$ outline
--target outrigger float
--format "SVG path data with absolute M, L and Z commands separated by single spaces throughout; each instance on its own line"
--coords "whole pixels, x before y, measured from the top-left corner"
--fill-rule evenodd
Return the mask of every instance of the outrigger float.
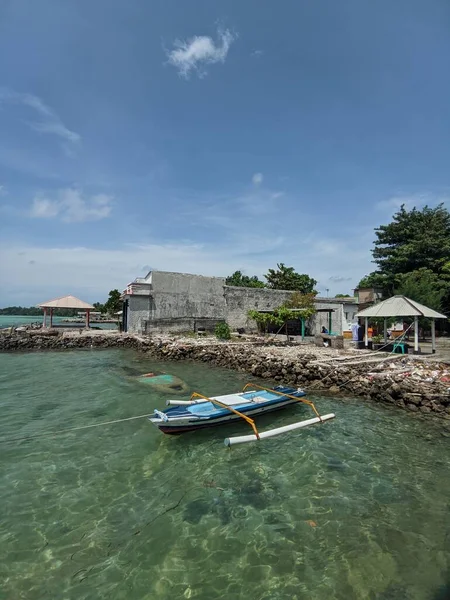
M 200 429 L 227 424 L 242 419 L 248 423 L 253 429 L 253 434 L 233 437 L 225 439 L 225 445 L 229 447 L 236 444 L 251 442 L 275 436 L 334 418 L 335 414 L 320 415 L 313 403 L 305 398 L 306 393 L 298 388 L 278 386 L 270 389 L 262 387 L 253 383 L 247 383 L 240 393 L 209 397 L 194 392 L 189 401 L 169 400 L 165 403 L 170 407 L 161 411 L 154 409 L 154 415 L 148 419 L 165 434 L 179 434 Z M 253 417 L 284 408 L 299 402 L 309 405 L 317 417 L 260 433 L 257 429 Z

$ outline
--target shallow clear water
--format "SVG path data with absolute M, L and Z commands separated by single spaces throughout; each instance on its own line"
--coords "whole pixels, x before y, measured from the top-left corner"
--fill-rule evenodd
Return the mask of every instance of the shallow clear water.
M 445 423 L 426 421 L 408 413 L 353 399 L 316 399 L 322 413 L 336 412 L 335 421 L 253 444 L 226 449 L 222 442 L 227 435 L 247 433 L 248 426 L 241 424 L 176 437 L 164 436 L 143 419 L 51 437 L 1 444 L 0 597 L 10 599 L 202 599 L 288 600 L 293 599 L 403 599 L 448 598 L 444 586 L 450 582 L 450 437 Z M 147 413 L 164 406 L 165 396 L 134 380 L 137 374 L 160 369 L 180 377 L 193 389 L 208 394 L 234 392 L 248 380 L 246 376 L 200 364 L 152 362 L 132 351 L 88 351 L 0 355 L 0 437 L 17 437 Z M 286 424 L 310 414 L 307 408 L 293 407 L 259 421 L 261 428 Z

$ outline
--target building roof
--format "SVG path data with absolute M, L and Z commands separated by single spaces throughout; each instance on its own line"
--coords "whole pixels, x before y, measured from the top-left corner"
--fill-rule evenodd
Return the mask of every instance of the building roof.
M 373 305 L 357 313 L 356 317 L 406 317 L 415 316 L 431 318 L 447 318 L 446 316 L 436 311 L 406 297 L 404 296 L 398 295 Z
M 345 303 L 352 304 L 358 304 L 358 301 L 356 297 L 322 297 L 316 296 L 315 299 L 316 302 L 325 303 L 330 303 L 341 304 Z
M 94 306 L 79 299 L 71 295 L 60 297 L 37 305 L 38 307 L 43 308 L 59 308 L 82 309 L 94 309 Z

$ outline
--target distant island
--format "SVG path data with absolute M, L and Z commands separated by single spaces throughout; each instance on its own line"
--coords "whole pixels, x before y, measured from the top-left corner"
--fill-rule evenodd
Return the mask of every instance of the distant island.
M 39 308 L 35 307 L 9 306 L 11 307 L 0 308 L 0 315 L 28 316 L 43 317 L 43 310 Z M 79 309 L 53 309 L 53 315 L 56 316 L 74 317 L 78 316 Z

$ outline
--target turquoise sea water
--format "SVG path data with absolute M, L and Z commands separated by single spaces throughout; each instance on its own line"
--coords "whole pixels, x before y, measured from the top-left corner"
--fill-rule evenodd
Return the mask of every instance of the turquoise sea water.
M 44 317 L 40 316 L 7 315 L 0 315 L 0 328 L 17 327 L 34 323 L 42 323 Z M 80 326 L 79 324 L 73 323 L 64 323 L 65 317 L 54 316 L 53 321 L 54 325 L 69 326 Z M 94 323 L 92 326 L 104 329 L 117 329 L 117 325 L 113 323 Z M 47 326 L 49 323 L 49 316 L 47 316 Z
M 226 449 L 222 444 L 228 435 L 247 433 L 248 425 L 238 424 L 177 437 L 165 436 L 143 419 L 56 436 L 0 444 L 0 597 L 10 600 L 159 599 L 238 600 L 351 599 L 416 600 L 449 598 L 444 586 L 450 584 L 450 437 L 446 422 L 426 421 L 412 414 L 354 399 L 315 398 L 322 413 L 336 412 L 336 420 L 258 443 Z M 163 407 L 167 397 L 134 380 L 139 373 L 164 370 L 183 379 L 191 389 L 210 394 L 233 392 L 249 380 L 245 376 L 207 365 L 184 363 L 155 363 L 132 351 L 85 351 L 0 355 L 0 438 L 24 437 L 50 431 L 144 414 Z M 293 407 L 258 421 L 262 429 L 285 424 L 310 416 L 308 409 Z

